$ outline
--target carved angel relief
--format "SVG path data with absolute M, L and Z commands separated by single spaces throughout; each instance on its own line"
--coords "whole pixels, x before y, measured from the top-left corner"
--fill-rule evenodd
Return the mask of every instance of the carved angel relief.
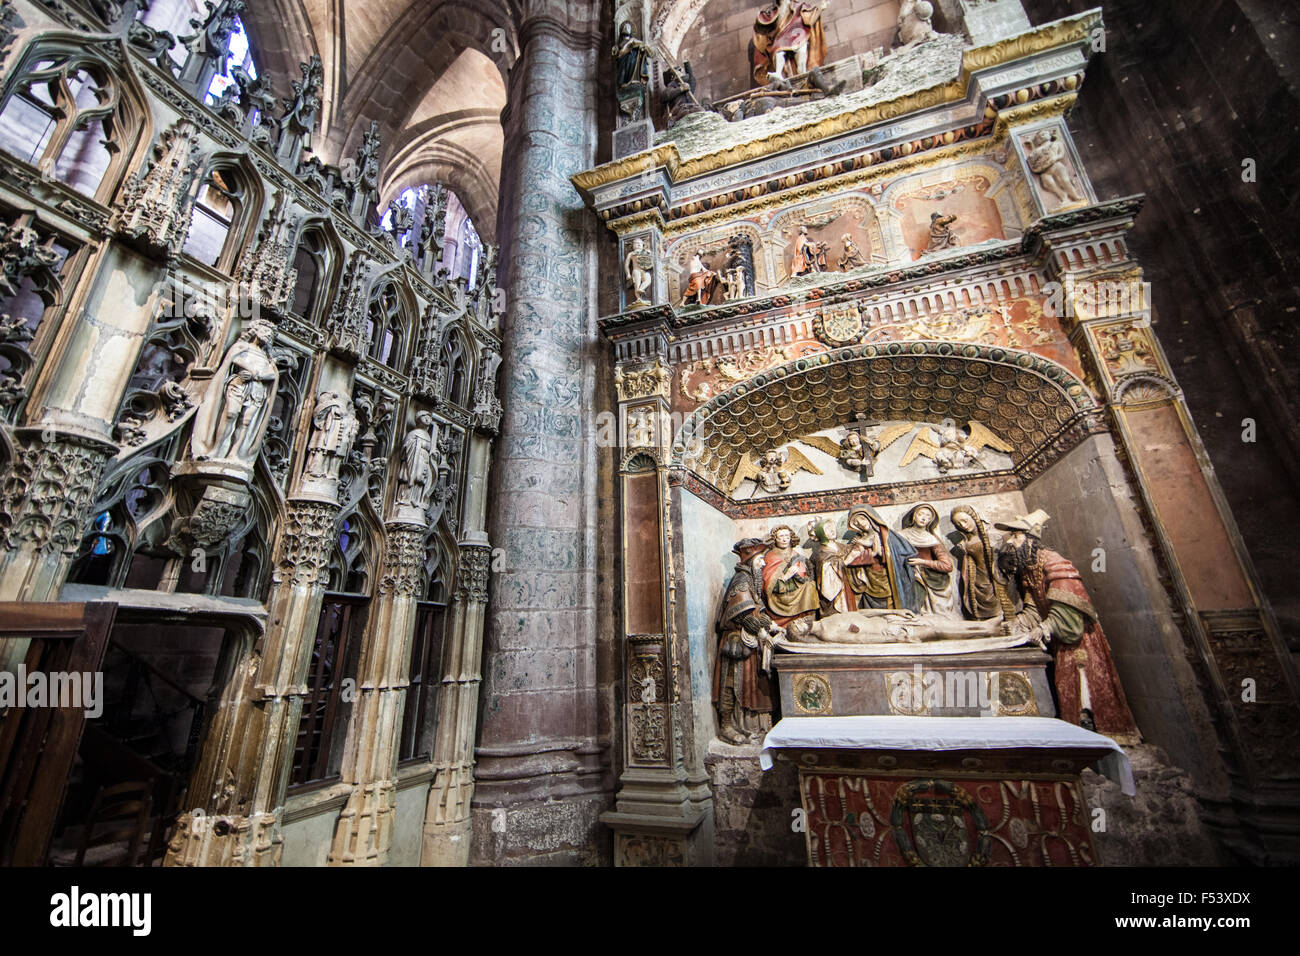
M 909 446 L 900 463 L 900 467 L 906 468 L 910 463 L 923 456 L 932 460 L 940 472 L 945 474 L 950 471 L 984 467 L 981 455 L 987 447 L 1009 454 L 1013 449 L 1011 445 L 976 420 L 968 423 L 968 431 L 963 431 L 954 424 L 946 423 L 937 428 L 930 426 L 922 427 Z
M 888 468 L 892 480 L 909 480 L 908 469 L 921 459 L 929 459 L 940 474 L 997 467 L 986 460 L 986 449 L 1010 455 L 1015 447 L 978 421 L 971 421 L 964 429 L 949 421 L 936 425 L 906 421 L 875 424 L 868 422 L 866 414 L 858 414 L 856 421 L 832 433 L 802 436 L 796 440 L 797 444 L 834 458 L 840 467 L 864 483 L 876 477 L 883 452 L 911 436 L 902 456 L 894 455 Z M 748 479 L 770 494 L 788 491 L 795 476 L 802 470 L 819 476 L 825 472 L 792 445 L 783 450 L 773 449 L 760 454 L 752 453 L 743 456 L 733 474 L 727 491 L 732 494 Z
M 728 492 L 733 494 L 746 480 L 753 480 L 756 484 L 755 493 L 760 488 L 772 495 L 788 489 L 794 475 L 801 471 L 807 471 L 818 476 L 824 473 L 795 448 L 789 447 L 784 450 L 772 449 L 756 456 L 751 453 L 742 457 L 729 485 Z

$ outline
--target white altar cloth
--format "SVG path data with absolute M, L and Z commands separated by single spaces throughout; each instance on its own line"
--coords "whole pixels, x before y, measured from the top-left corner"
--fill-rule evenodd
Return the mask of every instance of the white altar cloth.
M 1088 748 L 1100 751 L 1094 768 L 1119 784 L 1123 793 L 1132 797 L 1136 792 L 1131 765 L 1126 754 L 1114 740 L 1056 718 L 1030 717 L 833 716 L 783 718 L 767 733 L 760 756 L 760 765 L 764 771 L 774 766 L 771 751 L 784 748 L 815 749 L 944 751 L 953 750 L 996 750 L 1022 748 Z

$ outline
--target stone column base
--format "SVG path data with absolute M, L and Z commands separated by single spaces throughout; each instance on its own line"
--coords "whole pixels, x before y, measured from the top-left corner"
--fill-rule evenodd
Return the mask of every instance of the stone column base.
M 713 819 L 710 810 L 700 810 L 686 817 L 674 817 L 613 811 L 601 815 L 601 822 L 614 831 L 614 865 L 620 867 L 657 866 L 710 866 L 713 861 Z

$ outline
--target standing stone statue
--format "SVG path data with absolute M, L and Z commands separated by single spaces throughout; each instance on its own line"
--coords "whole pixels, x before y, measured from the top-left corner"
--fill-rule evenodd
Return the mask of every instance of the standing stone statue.
M 358 421 L 353 411 L 351 402 L 344 396 L 332 391 L 322 391 L 317 397 L 316 407 L 313 416 L 313 431 L 309 440 L 306 460 L 304 466 L 304 474 L 311 478 L 336 481 L 342 464 L 347 458 L 358 429 Z
M 997 552 L 984 519 L 969 505 L 961 505 L 952 510 L 949 518 L 962 538 L 951 552 L 958 566 L 960 582 L 961 606 L 965 616 L 975 620 L 986 620 L 1001 616 L 1009 620 L 1014 616 L 1014 608 L 997 567 Z
M 633 239 L 631 248 L 624 260 L 625 277 L 631 293 L 629 297 L 629 308 L 647 307 L 651 304 L 645 295 L 653 277 L 653 259 L 651 253 L 644 248 L 644 240 L 640 237 Z
M 932 505 L 924 503 L 913 508 L 903 519 L 901 534 L 917 550 L 917 555 L 908 561 L 916 580 L 921 598 L 921 611 L 945 618 L 961 618 L 959 593 L 952 576 L 955 565 L 938 533 L 938 513 Z
M 432 416 L 428 412 L 422 411 L 415 415 L 416 424 L 408 432 L 403 443 L 401 464 L 398 476 L 397 504 L 414 509 L 422 514 L 427 510 L 437 478 L 437 435 Z
M 909 562 L 918 552 L 904 537 L 891 530 L 884 518 L 869 505 L 855 506 L 849 513 L 848 528 L 853 534 L 845 558 L 847 581 L 852 597 L 849 610 L 872 608 L 890 608 L 898 610 L 918 610 L 921 604 Z
M 752 49 L 752 79 L 756 86 L 763 86 L 775 79 L 802 74 L 825 63 L 826 46 L 822 12 L 828 5 L 827 1 L 817 5 L 796 0 L 781 0 L 760 9 L 756 17 Z
M 233 460 L 251 467 L 255 461 L 264 437 L 279 376 L 278 368 L 267 351 L 274 341 L 276 327 L 264 320 L 253 320 L 243 331 L 229 350 L 205 393 L 196 419 L 192 445 L 197 460 Z
M 798 276 L 816 272 L 826 272 L 826 245 L 810 238 L 807 225 L 800 225 L 789 273 L 793 276 Z
M 648 86 L 651 49 L 634 35 L 633 24 L 625 21 L 620 27 L 618 40 L 614 48 L 616 95 L 621 118 L 630 123 L 637 122 L 645 117 L 646 93 Z

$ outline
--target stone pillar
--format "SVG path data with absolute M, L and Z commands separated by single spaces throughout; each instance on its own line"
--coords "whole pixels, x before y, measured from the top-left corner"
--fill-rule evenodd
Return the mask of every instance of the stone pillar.
M 369 619 L 358 669 L 358 695 L 349 725 L 341 780 L 353 788 L 337 823 L 329 865 L 384 865 L 390 844 L 395 803 L 398 748 L 421 581 L 426 528 L 421 525 L 390 521 L 381 577 Z
M 623 640 L 623 771 L 615 809 L 601 816 L 615 834 L 614 863 L 618 866 L 651 865 L 708 865 L 712 862 L 713 804 L 705 773 L 695 759 L 686 602 L 680 599 L 683 565 L 680 487 L 671 488 L 665 464 L 673 438 L 669 406 L 671 371 L 660 355 L 651 363 L 622 363 L 616 372 L 624 453 L 621 464 Z M 660 354 L 667 349 L 666 338 L 658 342 Z
M 191 809 L 180 816 L 163 865 L 192 866 L 278 866 L 282 847 L 280 828 L 314 639 L 317 630 L 340 509 L 336 502 L 307 498 L 289 498 L 276 545 L 266 631 L 237 664 L 209 726 L 188 792 Z
M 435 774 L 427 801 L 421 862 L 425 866 L 465 866 L 469 861 L 471 845 L 471 802 L 474 792 L 474 740 L 477 722 L 483 648 L 483 630 L 492 552 L 485 542 L 465 541 L 460 544 L 461 557 L 457 573 L 457 589 L 443 655 L 438 707 L 437 735 L 432 756 Z
M 49 357 L 32 387 L 26 413 L 27 426 L 16 429 L 14 454 L 6 471 L 0 474 L 0 601 L 55 601 L 89 524 L 100 477 L 118 449 L 112 438 L 115 415 L 157 306 L 158 296 L 151 264 L 116 243 L 86 262 L 77 287 L 72 289 L 64 321 L 70 327 L 63 347 Z M 28 640 L 0 640 L 0 670 L 12 670 L 26 657 Z
M 490 519 L 493 539 L 504 551 L 501 569 L 492 580 L 483 701 L 484 720 L 477 752 L 473 862 L 596 862 L 600 814 L 606 800 L 601 745 L 597 740 L 596 495 L 592 357 L 596 355 L 594 229 L 568 176 L 593 165 L 597 120 L 595 93 L 603 48 L 598 3 L 535 0 L 525 5 L 520 34 L 521 54 L 511 73 L 500 228 L 508 317 L 504 325 L 505 409 Z

